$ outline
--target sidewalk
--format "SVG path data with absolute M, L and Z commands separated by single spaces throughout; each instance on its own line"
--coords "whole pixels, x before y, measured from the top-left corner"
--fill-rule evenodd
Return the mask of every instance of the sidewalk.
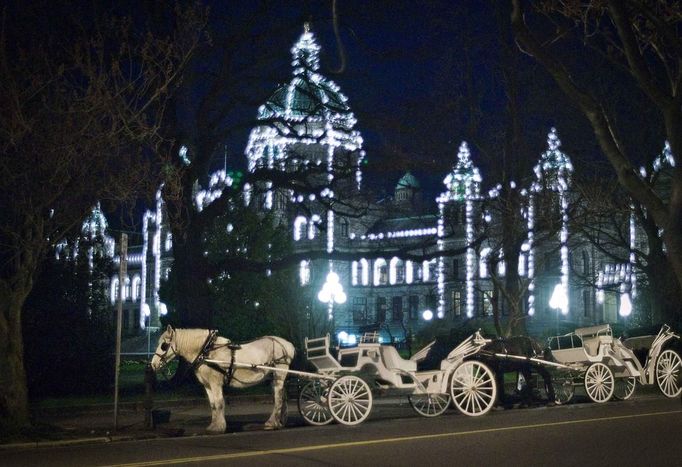
M 104 404 L 84 406 L 41 409 L 34 411 L 35 429 L 29 434 L 16 436 L 7 440 L 0 440 L 0 450 L 92 443 L 103 443 L 116 441 L 165 437 L 190 436 L 204 435 L 211 417 L 207 399 L 158 401 L 154 403 L 154 411 L 170 411 L 170 416 L 167 422 L 158 424 L 154 429 L 145 428 L 145 411 L 141 401 L 119 404 L 118 430 L 114 430 L 113 404 Z M 272 409 L 272 396 L 268 395 L 226 396 L 227 432 L 253 430 L 261 430 Z M 289 411 L 291 415 L 297 415 L 296 400 L 289 400 Z

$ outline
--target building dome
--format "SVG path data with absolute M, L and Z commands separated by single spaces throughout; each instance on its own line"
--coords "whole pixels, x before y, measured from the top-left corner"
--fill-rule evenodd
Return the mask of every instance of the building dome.
M 420 189 L 420 184 L 416 177 L 409 172 L 407 172 L 398 182 L 396 186 L 396 190 L 403 189 L 411 189 L 415 190 Z
M 252 130 L 246 150 L 250 170 L 266 162 L 270 164 L 276 160 L 286 158 L 286 148 L 298 143 L 307 144 L 320 143 L 353 151 L 360 149 L 363 142 L 359 132 L 355 130 L 356 119 L 349 107 L 347 98 L 336 84 L 319 73 L 319 46 L 306 23 L 303 33 L 291 50 L 293 57 L 293 75 L 289 83 L 279 86 L 258 111 L 259 124 Z

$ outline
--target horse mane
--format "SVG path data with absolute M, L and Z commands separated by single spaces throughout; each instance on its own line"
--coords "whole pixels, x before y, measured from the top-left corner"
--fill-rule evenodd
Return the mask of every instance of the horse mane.
M 176 343 L 178 351 L 185 353 L 197 353 L 201 351 L 203 346 L 210 331 L 206 329 L 186 329 L 180 328 L 174 330 L 175 334 Z

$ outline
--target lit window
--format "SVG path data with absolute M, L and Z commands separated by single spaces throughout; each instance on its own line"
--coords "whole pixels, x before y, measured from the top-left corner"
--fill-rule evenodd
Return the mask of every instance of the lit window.
M 390 262 L 389 276 L 389 280 L 390 284 L 404 283 L 405 279 L 405 271 L 404 262 L 400 259 L 396 257 L 393 257 Z
M 129 277 L 126 277 L 125 282 L 124 293 L 123 300 L 127 300 L 131 299 L 132 295 L 132 292 L 131 281 Z
M 132 281 L 132 298 L 131 296 L 132 301 L 137 301 L 140 299 L 141 291 L 141 279 L 139 275 L 135 275 Z
M 410 285 L 413 281 L 413 265 L 412 261 L 407 260 L 405 264 L 405 282 Z
M 381 258 L 377 258 L 374 263 L 374 285 L 376 286 L 381 285 L 385 285 L 387 282 L 387 265 L 385 259 Z
M 310 262 L 306 260 L 304 260 L 300 262 L 300 282 L 302 286 L 306 285 L 310 283 Z
M 366 286 L 369 285 L 369 264 L 367 260 L 363 258 L 364 259 L 361 259 L 359 264 L 360 264 L 361 281 L 362 285 Z
M 110 290 L 110 294 L 111 304 L 116 303 L 119 293 L 119 281 L 118 277 L 113 277 L 111 281 Z
M 488 277 L 487 258 L 491 251 L 491 248 L 485 248 L 481 250 L 479 262 L 479 277 L 484 278 Z
M 319 226 L 321 219 L 319 215 L 316 214 L 311 217 L 311 220 L 308 226 L 308 239 L 313 240 L 316 236 Z
M 298 241 L 303 237 L 306 230 L 307 223 L 307 219 L 303 216 L 298 216 L 294 221 L 294 228 L 293 235 L 294 241 Z

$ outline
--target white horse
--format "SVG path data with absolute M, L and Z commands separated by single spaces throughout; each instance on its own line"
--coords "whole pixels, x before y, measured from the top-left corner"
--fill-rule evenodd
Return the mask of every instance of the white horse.
M 269 374 L 273 374 L 274 409 L 265 424 L 265 430 L 280 429 L 286 421 L 287 407 L 284 382 L 287 375 L 286 371 L 294 358 L 295 350 L 293 345 L 286 340 L 273 336 L 266 336 L 241 345 L 232 345 L 229 339 L 217 336 L 217 332 L 204 329 L 174 329 L 169 325 L 159 339 L 159 343 L 150 365 L 156 372 L 178 355 L 191 364 L 198 380 L 205 388 L 211 409 L 212 420 L 206 431 L 213 433 L 225 433 L 226 425 L 224 406 L 223 385 L 226 384 L 230 387 L 241 388 L 249 387 L 261 383 Z M 283 370 L 279 371 L 249 368 L 244 365 L 262 365 Z M 211 360 L 218 360 L 220 364 L 212 363 Z

